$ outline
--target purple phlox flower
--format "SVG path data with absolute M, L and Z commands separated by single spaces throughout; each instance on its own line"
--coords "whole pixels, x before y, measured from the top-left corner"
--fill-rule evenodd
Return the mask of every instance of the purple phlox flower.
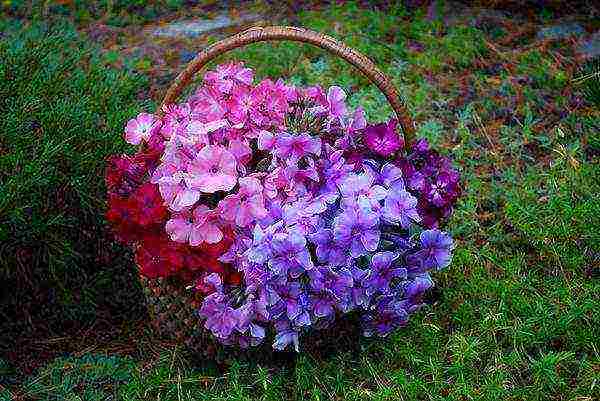
M 287 318 L 291 321 L 295 321 L 298 319 L 302 324 L 300 325 L 305 325 L 308 318 L 308 324 L 310 324 L 310 318 L 308 313 L 310 310 L 310 304 L 306 296 L 298 282 L 289 282 L 284 285 L 278 286 L 276 290 L 280 298 L 280 301 L 285 311 Z
M 355 258 L 364 255 L 368 252 L 372 252 L 376 250 L 378 246 L 380 237 L 380 232 L 377 227 L 378 221 L 378 216 L 360 207 L 346 209 L 335 218 L 333 228 L 334 239 L 342 246 L 349 246 L 351 256 Z
M 447 233 L 434 229 L 423 231 L 420 235 L 420 241 L 421 249 L 413 254 L 408 256 L 409 265 L 423 271 L 433 269 L 441 270 L 450 264 L 452 257 L 452 249 L 455 247 L 452 239 Z
M 381 206 L 379 202 L 385 198 L 388 192 L 382 185 L 374 185 L 374 177 L 366 173 L 358 174 L 353 173 L 347 175 L 345 179 L 339 184 L 339 189 L 342 196 L 343 203 L 349 207 L 354 207 L 358 204 L 363 208 L 372 209 L 377 212 L 380 210 Z
M 238 321 L 236 312 L 228 303 L 227 297 L 223 294 L 219 292 L 214 292 L 205 298 L 200 309 L 199 314 L 200 318 L 206 318 L 205 327 L 211 331 L 218 339 L 226 339 L 233 333 Z
M 241 346 L 256 345 L 260 344 L 264 340 L 266 332 L 263 326 L 257 324 L 256 320 L 258 319 L 266 321 L 266 306 L 262 305 L 251 297 L 241 306 L 235 310 L 237 321 L 236 328 L 238 332 L 242 334 L 238 340 Z M 265 311 L 260 312 L 261 309 Z
M 227 263 L 235 265 L 237 268 L 245 257 L 244 254 L 252 245 L 252 239 L 238 232 L 234 238 L 233 242 L 229 249 L 218 258 L 222 263 Z
M 336 299 L 336 307 L 343 312 L 348 312 L 353 306 L 351 290 L 354 285 L 354 282 L 352 274 L 350 270 L 344 267 L 340 268 L 339 267 L 334 269 L 328 268 L 324 268 L 323 274 L 324 276 L 324 287 L 334 295 Z
M 324 187 L 326 192 L 333 194 L 337 197 L 338 192 L 337 190 L 339 186 L 353 170 L 353 166 L 344 162 L 346 160 L 342 157 L 343 153 L 342 149 L 329 153 L 328 159 L 324 162 L 323 175 Z
M 270 150 L 274 148 L 277 142 L 277 136 L 271 132 L 266 130 L 261 130 L 258 135 L 258 140 L 257 144 L 259 150 Z
M 367 146 L 370 150 L 379 155 L 385 157 L 389 157 L 404 146 L 404 140 L 398 133 L 396 129 L 397 121 L 398 120 L 392 119 L 387 123 L 367 126 L 364 131 L 364 139 Z
M 379 175 L 379 179 L 383 185 L 395 191 L 404 190 L 405 188 L 402 170 L 393 163 L 387 163 L 382 166 L 381 171 Z
M 281 221 L 276 225 L 271 225 L 264 229 L 258 224 L 255 225 L 253 231 L 252 247 L 247 250 L 246 255 L 251 262 L 261 264 L 265 263 L 273 254 L 271 243 L 274 234 L 284 225 Z
M 345 103 L 346 95 L 343 89 L 337 86 L 333 86 L 328 89 L 327 98 L 329 113 L 332 117 L 336 118 L 340 118 L 346 115 L 347 112 Z
M 385 337 L 395 329 L 406 324 L 408 320 L 408 314 L 402 307 L 401 303 L 397 301 L 392 297 L 384 297 L 379 300 L 372 310 L 363 316 L 362 322 L 363 326 L 363 333 L 366 337 L 370 337 L 374 335 Z
M 293 344 L 295 351 L 299 353 L 299 333 L 298 329 L 293 328 L 292 324 L 286 319 L 280 319 L 275 322 L 276 336 L 273 344 L 273 348 L 281 351 L 287 348 L 288 346 Z
M 310 154 L 313 154 L 317 156 L 321 154 L 321 139 L 318 137 L 313 137 L 306 133 L 295 135 L 284 133 L 277 136 L 276 143 L 273 152 L 274 155 L 289 165 L 294 165 L 302 158 Z
M 421 307 L 423 306 L 423 298 L 428 290 L 433 287 L 433 282 L 428 274 L 426 273 L 417 276 L 404 284 L 403 289 L 404 291 L 401 303 L 403 308 L 409 313 L 413 313 Z
M 368 270 L 364 270 L 359 268 L 352 262 L 349 267 L 350 272 L 352 276 L 353 281 L 353 285 L 350 291 L 350 296 L 352 304 L 352 308 L 356 308 L 360 307 L 364 309 L 368 307 L 370 297 L 369 296 L 365 284 L 368 274 Z
M 310 254 L 306 246 L 306 239 L 303 235 L 296 231 L 292 231 L 288 233 L 278 233 L 273 236 L 272 245 L 274 257 L 268 261 L 270 269 L 276 274 L 283 275 L 289 273 L 293 277 L 299 276 L 303 271 L 312 269 L 314 265 L 311 259 Z
M 325 290 L 317 291 L 313 291 L 310 296 L 312 308 L 313 313 L 316 318 L 322 318 L 333 317 L 335 313 L 335 309 L 336 301 L 335 296 L 332 291 L 325 288 Z
M 283 208 L 283 218 L 287 226 L 297 230 L 304 235 L 311 233 L 315 231 L 319 220 L 319 214 L 323 212 L 326 208 L 325 202 L 320 198 L 312 199 L 302 198 L 297 201 L 286 205 Z
M 395 267 L 393 262 L 399 256 L 393 252 L 380 252 L 373 255 L 371 261 L 371 265 L 365 282 L 367 289 L 367 293 L 371 295 L 376 293 L 389 294 L 391 289 L 390 286 L 394 279 L 404 279 L 407 275 L 407 269 Z
M 383 210 L 383 218 L 388 222 L 400 224 L 402 228 L 407 229 L 415 222 L 421 221 L 421 217 L 417 210 L 417 199 L 408 192 L 403 190 L 396 191 L 390 190 L 385 198 Z
M 334 266 L 346 265 L 348 259 L 347 250 L 343 247 L 338 245 L 334 240 L 333 232 L 331 229 L 323 228 L 309 235 L 309 240 L 316 245 L 316 255 L 319 262 L 328 264 Z

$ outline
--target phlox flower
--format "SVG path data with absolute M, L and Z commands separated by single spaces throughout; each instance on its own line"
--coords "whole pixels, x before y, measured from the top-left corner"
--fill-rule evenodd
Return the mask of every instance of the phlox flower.
M 199 87 L 190 100 L 191 113 L 195 120 L 205 121 L 209 122 L 223 119 L 227 111 L 225 103 L 221 98 L 221 94 L 213 87 L 209 86 Z
M 336 118 L 340 118 L 346 115 L 347 112 L 345 102 L 346 95 L 342 88 L 335 86 L 331 86 L 328 90 L 327 97 L 327 101 L 330 115 Z
M 407 229 L 415 222 L 421 221 L 421 217 L 417 210 L 417 199 L 408 192 L 403 190 L 399 190 L 397 191 L 391 190 L 388 194 L 385 199 L 383 211 L 383 218 L 392 223 L 396 223 L 400 224 L 402 228 Z
M 198 205 L 193 212 L 185 211 L 174 214 L 170 220 L 166 223 L 165 229 L 172 240 L 177 242 L 188 243 L 192 246 L 197 246 L 205 242 L 211 244 L 219 243 L 223 238 L 223 233 L 218 224 L 218 216 L 215 212 L 204 205 Z
M 434 229 L 423 231 L 420 235 L 420 244 L 422 249 L 408 257 L 409 264 L 417 266 L 422 270 L 436 269 L 440 270 L 446 267 L 450 264 L 452 257 L 451 251 L 455 247 L 452 239 L 447 233 Z
M 277 135 L 277 139 L 273 153 L 277 157 L 281 160 L 285 161 L 288 165 L 295 164 L 298 160 L 307 155 L 311 154 L 319 156 L 321 152 L 321 139 L 317 137 L 314 137 L 306 133 L 297 135 L 293 135 L 288 133 Z
M 252 69 L 243 67 L 243 63 L 232 63 L 222 64 L 216 67 L 215 71 L 210 71 L 205 74 L 204 80 L 208 85 L 212 86 L 222 93 L 230 94 L 235 85 L 243 84 L 244 85 L 251 85 L 253 80 L 253 73 Z
M 125 139 L 129 144 L 138 145 L 143 141 L 148 141 L 152 135 L 156 133 L 160 127 L 159 123 L 154 115 L 146 113 L 140 113 L 137 117 L 128 121 L 125 131 Z
M 380 232 L 377 226 L 379 219 L 377 215 L 361 207 L 352 207 L 342 211 L 339 215 L 335 217 L 333 224 L 333 229 L 334 239 L 342 246 L 349 246 L 351 256 L 355 258 L 376 250 L 378 246 L 380 237 Z
M 189 103 L 184 103 L 180 105 L 168 105 L 163 108 L 165 114 L 162 118 L 162 124 L 160 132 L 166 139 L 169 139 L 173 134 L 184 135 L 188 125 L 192 120 L 192 110 Z
M 245 177 L 239 179 L 239 190 L 235 193 L 227 196 L 219 202 L 219 209 L 223 217 L 227 220 L 234 221 L 237 226 L 242 227 L 246 227 L 251 223 L 266 216 L 268 211 L 264 208 L 264 202 L 262 186 L 259 180 L 253 177 Z
M 293 231 L 289 233 L 278 233 L 273 236 L 273 240 L 271 244 L 274 257 L 268 261 L 270 269 L 276 274 L 285 275 L 288 273 L 294 277 L 296 277 L 304 271 L 313 269 L 314 265 L 309 252 L 306 246 L 306 238 L 298 232 Z
M 404 140 L 396 131 L 397 120 L 393 119 L 386 123 L 368 126 L 365 128 L 364 139 L 367 146 L 370 150 L 379 155 L 385 157 L 389 157 L 404 146 Z
M 188 168 L 189 175 L 185 179 L 187 186 L 192 189 L 207 193 L 213 193 L 219 191 L 229 191 L 235 186 L 237 182 L 236 161 L 234 155 L 225 148 L 218 145 L 207 145 L 201 150 L 191 162 Z
M 379 292 L 383 294 L 388 294 L 390 291 L 390 285 L 394 279 L 401 278 L 406 278 L 407 272 L 405 268 L 399 268 L 394 266 L 394 262 L 398 255 L 393 252 L 379 252 L 372 256 L 370 269 L 367 274 L 366 280 L 367 292 L 369 294 L 373 294 Z
M 382 186 L 374 184 L 374 177 L 368 174 L 364 173 L 359 174 L 351 173 L 344 178 L 339 185 L 339 189 L 344 203 L 350 206 L 358 204 L 362 207 L 373 209 L 375 211 L 379 211 L 380 207 L 379 201 L 383 200 L 388 193 L 388 190 Z

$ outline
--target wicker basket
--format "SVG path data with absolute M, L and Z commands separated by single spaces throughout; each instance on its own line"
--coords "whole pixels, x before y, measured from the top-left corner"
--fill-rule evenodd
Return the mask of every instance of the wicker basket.
M 215 43 L 198 54 L 176 78 L 168 90 L 163 101 L 156 114 L 161 117 L 165 106 L 174 103 L 196 74 L 211 60 L 231 50 L 256 42 L 288 40 L 312 44 L 346 60 L 357 68 L 383 92 L 395 113 L 402 128 L 406 147 L 414 140 L 414 126 L 403 103 L 388 77 L 377 68 L 372 61 L 362 54 L 327 35 L 297 27 L 271 26 L 273 27 L 255 27 Z M 208 332 L 203 329 L 202 324 L 195 313 L 201 303 L 181 280 L 174 277 L 151 279 L 139 275 L 153 327 L 160 336 L 167 337 L 185 345 L 195 353 L 214 358 L 228 353 L 224 348 L 211 338 Z M 336 319 L 336 324 L 323 333 L 311 335 L 306 344 L 310 344 L 310 348 L 326 349 L 339 345 L 340 340 L 347 339 L 353 341 L 342 341 L 342 344 L 356 342 L 357 332 L 353 327 L 352 318 Z M 261 359 L 269 358 L 273 350 L 269 347 L 260 347 Z M 333 339 L 328 343 L 327 338 Z

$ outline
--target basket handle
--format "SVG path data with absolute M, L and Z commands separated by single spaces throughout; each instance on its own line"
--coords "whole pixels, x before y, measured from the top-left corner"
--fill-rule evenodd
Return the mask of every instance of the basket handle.
M 374 63 L 367 57 L 330 36 L 303 28 L 287 26 L 269 26 L 267 27 L 254 27 L 219 41 L 199 52 L 196 56 L 176 78 L 168 89 L 160 107 L 157 111 L 158 116 L 162 116 L 165 105 L 174 103 L 184 89 L 190 82 L 195 74 L 201 70 L 212 59 L 229 51 L 249 44 L 264 41 L 277 41 L 288 40 L 312 44 L 342 58 L 357 68 L 373 83 L 377 86 L 386 97 L 397 117 L 403 131 L 406 148 L 414 140 L 415 132 L 414 125 L 405 106 L 401 100 L 395 88 L 388 77 L 376 67 Z

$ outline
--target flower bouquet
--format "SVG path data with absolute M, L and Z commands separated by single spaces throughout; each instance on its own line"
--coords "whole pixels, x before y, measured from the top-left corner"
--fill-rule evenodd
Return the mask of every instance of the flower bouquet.
M 120 241 L 132 245 L 154 319 L 168 326 L 166 330 L 186 339 L 211 339 L 218 343 L 246 347 L 267 343 L 277 350 L 298 349 L 303 334 L 329 327 L 351 312 L 358 317 L 364 336 L 385 336 L 407 323 L 408 317 L 423 304 L 424 293 L 434 285 L 429 273 L 449 265 L 454 241 L 438 227 L 450 214 L 460 192 L 458 174 L 449 160 L 430 148 L 425 140 L 412 141 L 412 125 L 388 80 L 368 59 L 328 37 L 298 28 L 274 27 L 253 29 L 223 41 L 203 51 L 177 79 L 156 115 L 142 113 L 126 124 L 125 141 L 140 147 L 134 155 L 112 157 L 105 176 L 109 193 L 108 219 Z M 255 83 L 253 71 L 240 63 L 223 64 L 205 74 L 202 83 L 183 104 L 173 101 L 191 78 L 211 57 L 248 43 L 280 39 L 297 40 L 318 45 L 353 63 L 383 90 L 399 118 L 375 125 L 368 124 L 361 108 L 350 111 L 345 103 L 346 94 L 338 86 L 302 88 L 268 79 Z

